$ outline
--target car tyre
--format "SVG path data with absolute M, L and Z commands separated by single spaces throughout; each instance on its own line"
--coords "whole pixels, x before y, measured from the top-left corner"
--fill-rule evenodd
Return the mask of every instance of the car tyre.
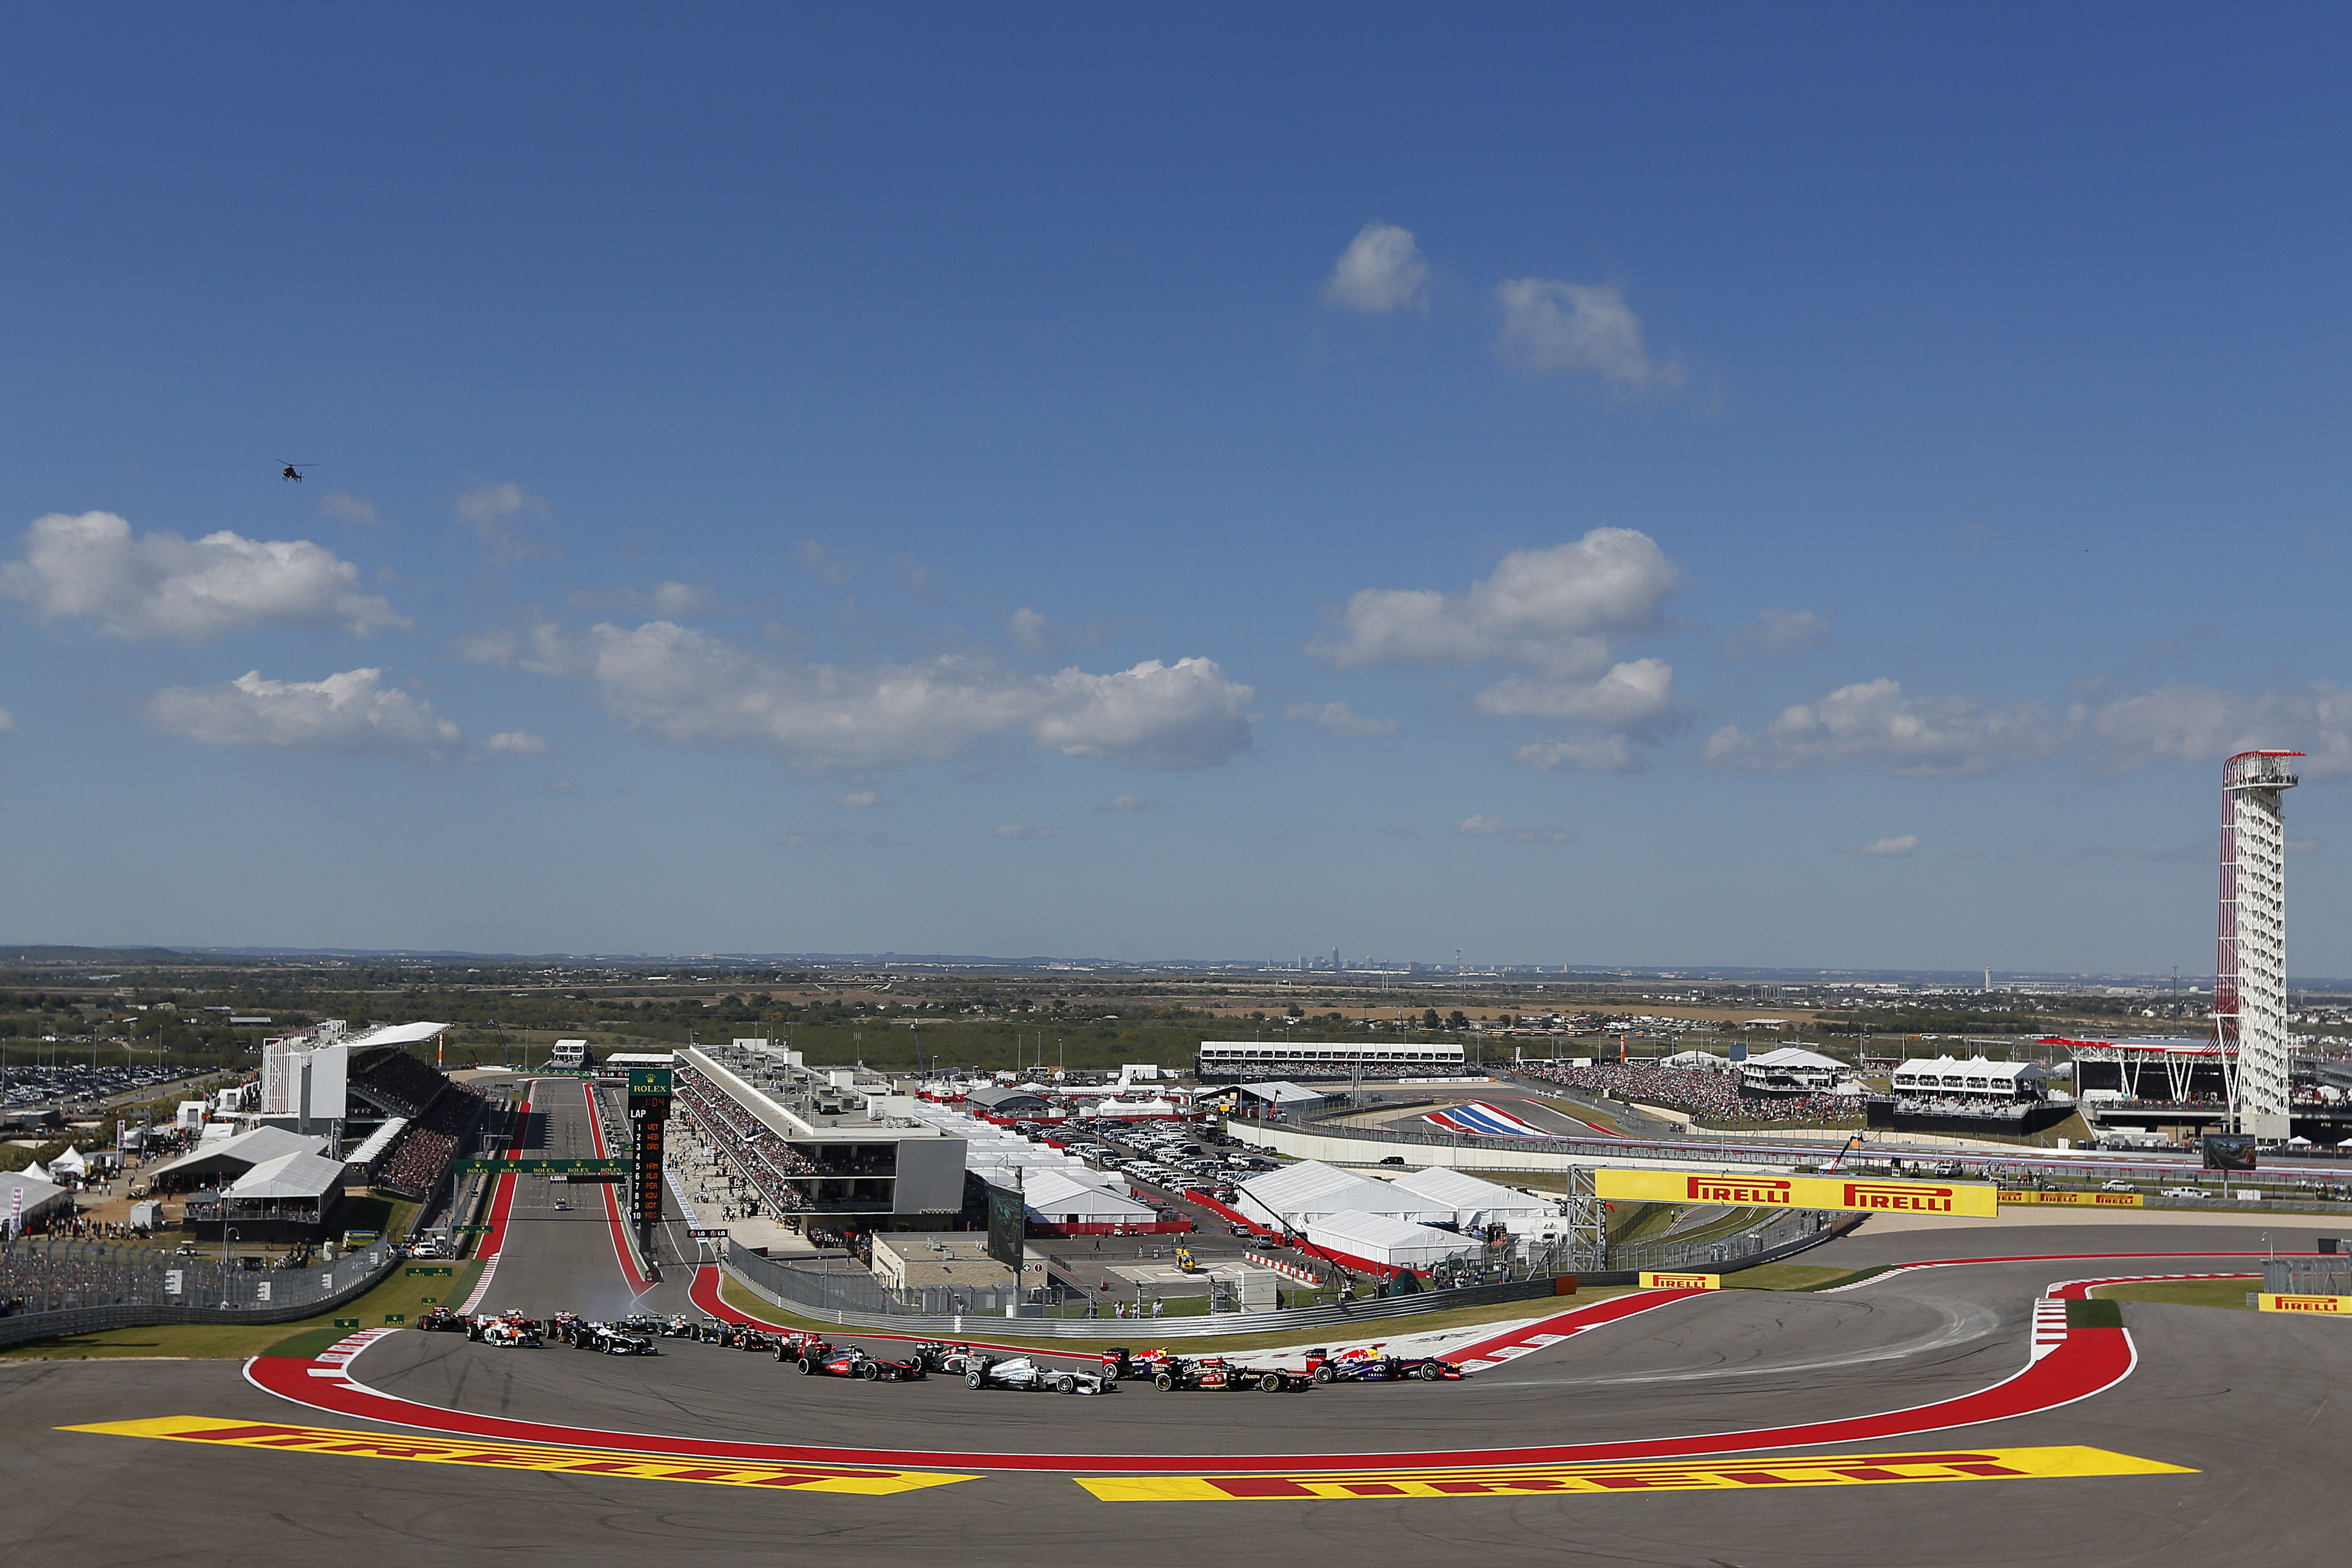
M 808 1375 L 815 1373 L 818 1369 L 818 1363 L 814 1358 L 804 1356 L 798 1362 L 798 1368 L 802 1374 Z
M 968 1389 L 978 1390 L 983 1385 L 983 1375 L 978 1370 L 965 1373 L 964 1381 Z
M 1079 1389 L 1076 1377 L 1066 1373 L 1056 1379 L 1055 1384 L 1056 1392 L 1065 1394 L 1076 1394 Z
M 1418 1369 L 1418 1376 L 1423 1381 L 1434 1382 L 1440 1380 L 1443 1374 L 1439 1366 L 1433 1363 L 1425 1363 Z
M 1153 1384 L 1156 1389 L 1162 1392 L 1172 1391 L 1176 1386 L 1175 1378 L 1170 1373 L 1163 1372 L 1154 1375 Z
M 1258 1386 L 1261 1391 L 1271 1393 L 1280 1391 L 1283 1386 L 1283 1380 L 1278 1373 L 1267 1373 L 1258 1380 Z
M 1318 1366 L 1313 1373 L 1313 1381 L 1319 1384 L 1328 1384 L 1335 1381 L 1335 1375 L 1328 1366 Z
M 862 1379 L 870 1383 L 880 1381 L 882 1373 L 878 1364 L 869 1362 L 860 1364 L 858 1374 Z

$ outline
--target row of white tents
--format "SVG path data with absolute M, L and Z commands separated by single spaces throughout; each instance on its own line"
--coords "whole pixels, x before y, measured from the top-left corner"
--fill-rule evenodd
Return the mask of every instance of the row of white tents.
M 1561 1226 L 1559 1201 L 1495 1184 L 1447 1167 L 1433 1166 L 1391 1180 L 1379 1180 L 1310 1160 L 1252 1178 L 1238 1187 L 1235 1210 L 1261 1226 L 1300 1233 L 1313 1247 L 1354 1265 L 1425 1270 L 1443 1261 L 1483 1249 L 1483 1232 L 1497 1225 L 1522 1237 L 1549 1238 Z

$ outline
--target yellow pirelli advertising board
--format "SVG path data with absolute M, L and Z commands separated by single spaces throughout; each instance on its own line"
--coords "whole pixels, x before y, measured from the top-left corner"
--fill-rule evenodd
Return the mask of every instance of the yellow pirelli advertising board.
M 1602 1169 L 1594 1172 L 1596 1195 L 1609 1200 L 1939 1215 L 1956 1217 L 1994 1217 L 1998 1212 L 1997 1189 L 1990 1184 L 1836 1176 L 1767 1176 L 1663 1170 Z
M 2285 1312 L 2352 1317 L 2352 1297 L 2260 1292 L 2257 1296 L 2259 1310 L 2266 1312 Z
M 1661 1271 L 1643 1271 L 1638 1275 L 1640 1288 L 1649 1289 L 1678 1289 L 1716 1290 L 1721 1288 L 1719 1276 L 1715 1274 Z
M 2142 1195 L 2136 1193 L 2015 1190 L 2000 1190 L 1998 1200 L 2004 1205 L 2116 1207 L 2137 1208 L 2145 1206 Z

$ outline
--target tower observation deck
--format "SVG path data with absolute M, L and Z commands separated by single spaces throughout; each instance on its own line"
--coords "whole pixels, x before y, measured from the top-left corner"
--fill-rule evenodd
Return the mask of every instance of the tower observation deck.
M 2220 857 L 2217 971 L 2212 1008 L 2216 1042 L 2237 1058 L 2237 1131 L 2282 1142 L 2289 1136 L 2290 1040 L 2288 1037 L 2284 929 L 2283 792 L 2299 783 L 2289 761 L 2301 752 L 2261 751 L 2239 753 L 2224 763 Z

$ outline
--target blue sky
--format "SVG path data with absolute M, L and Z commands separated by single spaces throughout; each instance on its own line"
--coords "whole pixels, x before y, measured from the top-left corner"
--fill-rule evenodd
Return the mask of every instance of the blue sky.
M 2290 807 L 2294 973 L 2348 973 L 2345 584 L 2347 109 L 2336 75 L 2352 25 L 2331 9 L 1534 7 L 567 7 L 15 11 L 4 21 L 0 382 L 0 840 L 23 940 L 584 951 L 945 951 L 1148 958 L 1327 952 L 1446 961 L 2210 971 L 2219 760 L 2248 744 L 2312 752 Z

